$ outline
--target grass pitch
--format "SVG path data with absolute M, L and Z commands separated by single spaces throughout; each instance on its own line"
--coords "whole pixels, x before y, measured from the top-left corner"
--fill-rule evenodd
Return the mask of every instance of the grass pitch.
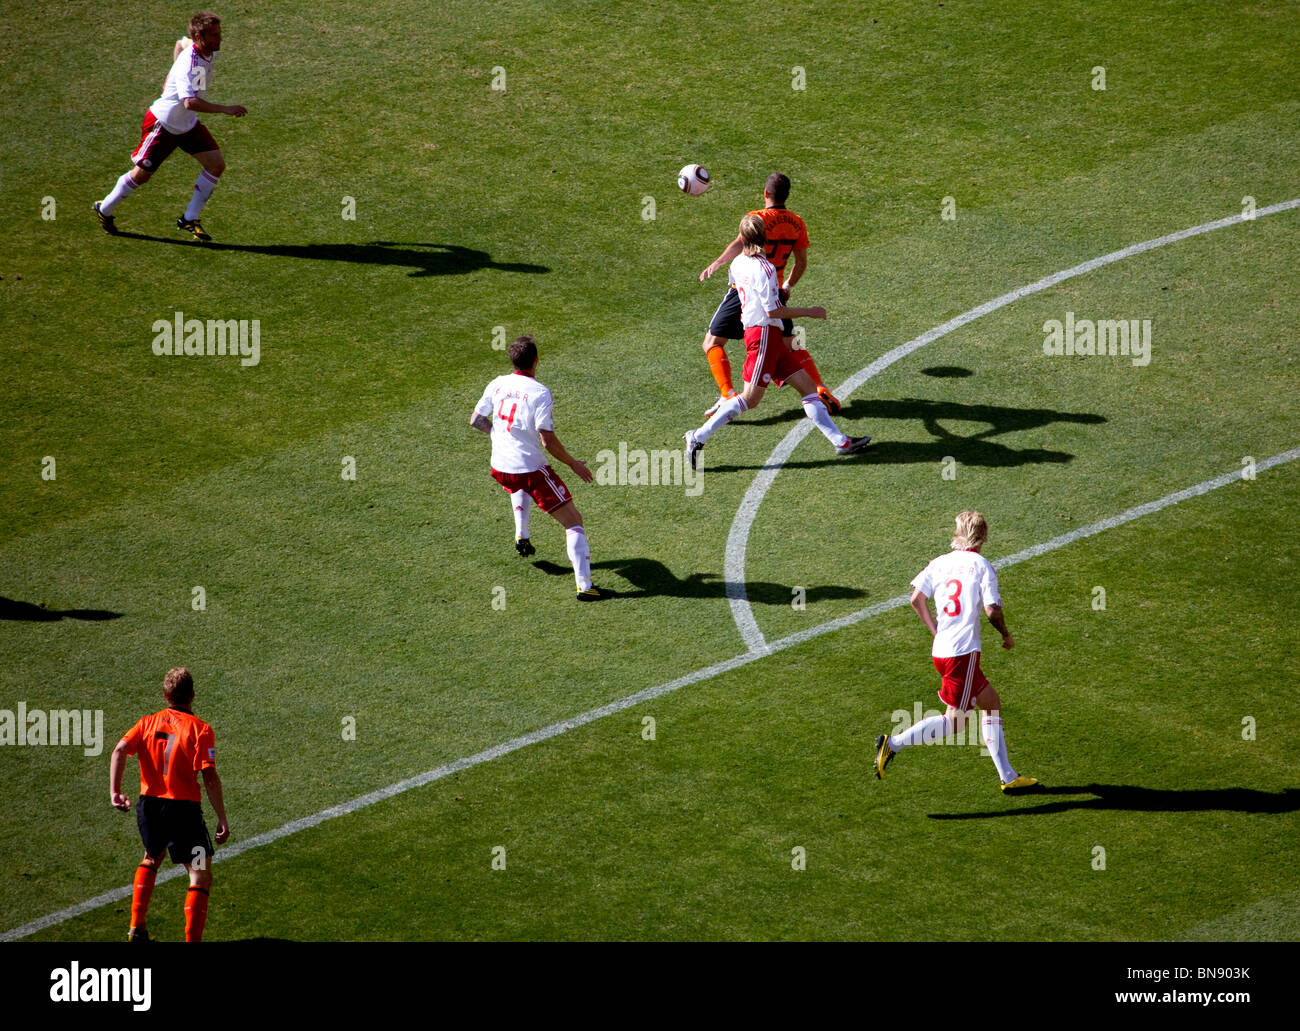
M 715 394 L 698 343 L 722 286 L 696 282 L 776 167 L 789 173 L 813 243 L 797 302 L 829 307 L 806 338 L 831 388 L 897 345 L 1015 287 L 1145 239 L 1297 197 L 1300 13 L 1291 5 L 1060 3 L 1035 11 L 1016 4 L 799 5 L 774 15 L 727 5 L 443 4 L 386 3 L 364 13 L 317 3 L 228 8 L 210 99 L 249 107 L 245 120 L 206 116 L 230 166 L 203 217 L 216 246 L 191 245 L 173 230 L 198 168 L 179 153 L 115 213 L 126 236 L 106 238 L 88 211 L 121 173 L 182 25 L 174 9 L 100 6 L 90 35 L 71 7 L 0 11 L 0 86 L 46 116 L 14 122 L 0 143 L 0 322 L 10 367 L 0 386 L 0 708 L 104 710 L 104 750 L 0 747 L 0 932 L 128 883 L 140 850 L 133 823 L 107 806 L 107 754 L 179 663 L 196 673 L 196 711 L 215 726 L 234 843 L 742 653 L 722 570 L 728 531 L 747 487 L 801 412 L 780 392 L 709 443 L 700 496 L 677 486 L 571 484 L 590 534 L 597 582 L 624 595 L 600 606 L 576 606 L 559 529 L 534 512 L 539 568 L 514 555 L 508 505 L 487 474 L 487 442 L 465 424 L 484 384 L 506 366 L 494 340 L 535 332 L 562 439 L 574 455 L 675 448 Z M 988 652 L 984 667 L 1002 695 L 1012 761 L 1053 793 L 1008 800 L 976 747 L 905 752 L 878 785 L 869 775 L 871 741 L 902 711 L 938 706 L 925 633 L 908 610 L 890 611 L 217 864 L 209 939 L 786 938 L 1009 939 L 1294 938 L 1300 931 L 1291 659 L 1299 635 L 1281 597 L 1295 574 L 1300 469 L 1292 462 L 1005 570 L 1001 581 L 1016 650 Z M 1292 209 L 1144 253 L 1023 299 L 930 343 L 848 396 L 842 427 L 877 438 L 861 461 L 835 462 L 818 434 L 800 444 L 764 500 L 748 542 L 745 578 L 759 628 L 770 642 L 893 597 L 947 542 L 955 512 L 978 506 L 991 521 L 990 558 L 1009 554 L 1300 444 L 1295 334 L 1300 213 Z M 260 321 L 261 360 L 156 357 L 151 326 L 175 316 Z M 1077 318 L 1151 320 L 1152 362 L 1043 355 L 1044 322 Z M 112 941 L 125 931 L 127 902 L 54 924 L 36 938 Z M 180 884 L 157 890 L 149 926 L 161 938 L 180 938 Z M 716 183 L 701 199 L 678 195 L 673 176 L 689 160 L 706 164 Z

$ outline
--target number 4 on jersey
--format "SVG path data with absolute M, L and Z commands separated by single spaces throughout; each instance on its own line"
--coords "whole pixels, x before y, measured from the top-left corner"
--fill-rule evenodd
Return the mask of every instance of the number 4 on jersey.
M 502 398 L 498 411 L 498 417 L 507 422 L 507 433 L 511 431 L 513 421 L 517 408 L 517 403 L 513 403 L 510 411 L 507 415 L 504 410 L 504 398 Z

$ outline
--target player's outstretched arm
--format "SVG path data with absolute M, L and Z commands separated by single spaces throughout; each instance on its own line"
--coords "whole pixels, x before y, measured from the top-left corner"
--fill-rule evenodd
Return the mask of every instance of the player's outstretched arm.
M 247 114 L 247 109 L 240 105 L 219 105 L 198 97 L 189 97 L 184 100 L 184 107 L 188 110 L 196 111 L 200 113 L 225 114 L 235 117 L 242 117 Z
M 475 412 L 469 423 L 471 427 L 487 434 L 491 434 L 491 422 L 490 418 L 479 413 Z
M 540 430 L 539 434 L 543 445 L 550 454 L 573 470 L 584 482 L 592 482 L 594 477 L 585 463 L 572 457 L 563 446 L 553 430 Z
M 743 238 L 738 235 L 728 246 L 717 259 L 708 266 L 700 273 L 700 282 L 710 278 L 717 270 L 740 254 L 744 246 Z
M 802 318 L 827 319 L 826 309 L 820 306 L 795 308 L 784 305 L 780 306 L 767 312 L 769 318 L 787 319 Z
M 1002 636 L 1002 645 L 1004 649 L 1010 649 L 1014 647 L 1014 639 L 1007 628 L 1001 605 L 986 605 L 985 610 L 990 623 L 997 629 Z
M 122 779 L 126 761 L 126 745 L 125 741 L 119 741 L 111 756 L 110 763 L 110 792 L 111 804 L 119 810 L 126 811 L 130 809 L 130 799 L 121 792 Z
M 214 767 L 209 767 L 202 770 L 205 791 L 218 819 L 218 824 L 214 839 L 216 844 L 222 844 L 228 839 L 230 831 L 224 805 L 221 780 Z
M 927 596 L 919 589 L 914 588 L 910 601 L 912 607 L 933 637 L 937 631 L 936 625 L 930 610 Z

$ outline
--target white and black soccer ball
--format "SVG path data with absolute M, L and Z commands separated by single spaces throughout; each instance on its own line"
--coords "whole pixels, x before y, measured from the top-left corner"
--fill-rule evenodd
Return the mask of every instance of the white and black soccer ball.
M 699 164 L 687 164 L 679 173 L 677 180 L 679 189 L 688 195 L 695 196 L 703 194 L 712 184 L 708 170 Z

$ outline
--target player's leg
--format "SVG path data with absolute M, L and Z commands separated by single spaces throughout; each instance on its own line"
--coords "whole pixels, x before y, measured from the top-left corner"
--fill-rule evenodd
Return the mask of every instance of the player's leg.
M 189 233 L 202 242 L 206 242 L 211 239 L 199 222 L 200 214 L 216 187 L 226 167 L 224 158 L 215 139 L 203 123 L 199 122 L 190 130 L 179 138 L 181 148 L 195 158 L 201 167 L 189 204 L 177 222 L 177 228 Z
M 212 877 L 211 871 L 208 867 L 210 863 L 210 856 L 204 860 L 186 864 L 190 882 L 186 895 L 184 907 L 185 919 L 185 942 L 197 942 L 201 941 L 206 922 Z
M 997 691 L 984 679 L 984 686 L 976 695 L 975 701 L 980 711 L 981 737 L 997 770 L 1003 791 L 1011 793 L 1038 785 L 1038 779 L 1020 776 L 1010 763 L 1006 746 L 1001 715 L 1001 702 Z
M 883 734 L 876 738 L 875 770 L 877 779 L 882 779 L 885 768 L 896 754 L 906 748 L 918 745 L 939 743 L 955 731 L 959 723 L 964 726 L 961 711 L 950 705 L 945 713 L 929 716 L 903 729 L 896 734 Z
M 152 941 L 147 930 L 147 914 L 162 854 L 151 856 L 146 852 L 141 862 L 136 869 L 133 882 L 130 928 L 128 934 L 128 941 Z
M 837 414 L 841 409 L 841 404 L 826 387 L 811 353 L 803 346 L 797 346 L 795 337 L 787 336 L 785 342 L 803 370 L 808 374 L 814 385 L 814 389 L 825 405 L 831 415 Z
M 785 376 L 785 384 L 800 392 L 802 406 L 807 417 L 836 449 L 838 454 L 851 454 L 864 448 L 870 441 L 870 436 L 852 438 L 842 432 L 835 423 L 818 392 L 812 379 L 804 368 L 798 367 Z M 794 365 L 798 362 L 791 352 L 790 364 Z
M 512 512 L 514 518 L 516 539 L 515 546 L 517 553 L 523 557 L 528 557 L 536 553 L 530 539 L 530 523 L 531 497 L 526 490 L 520 489 L 510 493 Z
M 613 596 L 613 592 L 593 585 L 590 572 L 590 551 L 581 516 L 571 498 L 557 508 L 552 508 L 549 512 L 565 530 L 566 540 L 566 551 L 574 568 L 577 598 L 583 601 L 601 600 Z
M 103 199 L 94 203 L 93 208 L 102 228 L 110 234 L 115 234 L 117 230 L 113 213 L 117 206 L 151 178 L 152 174 L 178 144 L 178 137 L 166 131 L 150 112 L 146 112 L 141 129 L 141 142 L 131 155 L 132 167 L 118 179 L 113 188 Z
M 711 417 L 721 404 L 737 394 L 733 386 L 731 365 L 725 350 L 725 344 L 730 340 L 743 338 L 744 334 L 739 295 L 734 288 L 729 287 L 712 318 L 702 346 L 712 374 L 720 392 L 719 400 L 704 413 L 706 418 Z

